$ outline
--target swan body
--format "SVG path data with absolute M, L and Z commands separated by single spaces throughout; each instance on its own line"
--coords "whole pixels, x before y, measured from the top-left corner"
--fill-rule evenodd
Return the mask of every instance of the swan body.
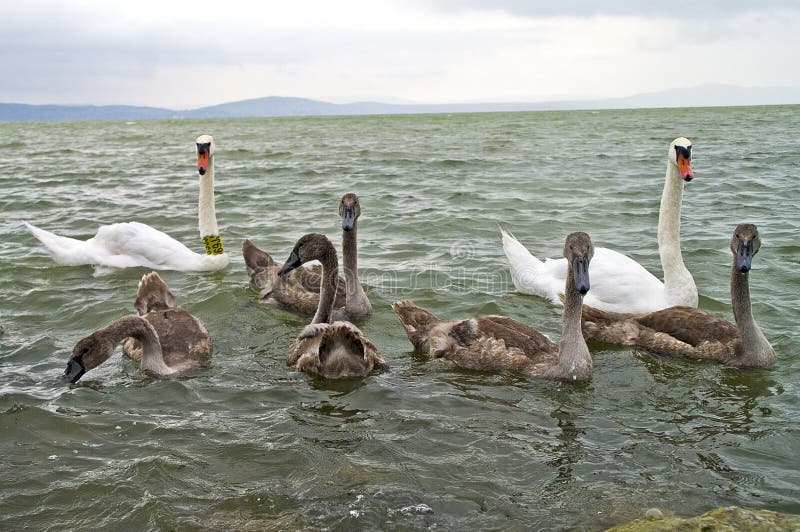
M 165 284 L 154 271 L 142 277 L 135 305 L 139 314 L 120 317 L 106 327 L 92 333 L 76 343 L 61 381 L 75 383 L 87 372 L 103 363 L 112 356 L 118 344 L 123 343 L 123 353 L 138 362 L 142 370 L 157 376 L 168 376 L 190 369 L 208 365 L 212 355 L 212 341 L 206 329 L 198 319 L 176 305 L 174 297 Z
M 661 281 L 633 259 L 611 249 L 600 247 L 596 248 L 591 267 L 592 290 L 585 298 L 584 303 L 595 308 L 612 312 L 649 312 L 677 305 L 696 307 L 698 303 L 698 293 L 693 279 L 683 263 L 680 246 L 680 214 L 683 186 L 684 181 L 690 181 L 694 176 L 691 166 L 691 142 L 684 138 L 679 138 L 670 143 L 665 184 L 660 207 L 658 235 L 659 249 L 665 281 Z M 539 296 L 558 304 L 566 276 L 567 266 L 565 259 L 547 259 L 543 261 L 534 256 L 511 234 L 501 229 L 503 247 L 510 266 L 513 283 L 519 292 Z
M 322 267 L 321 291 L 318 308 L 310 325 L 306 326 L 290 346 L 287 353 L 287 364 L 297 370 L 329 378 L 365 377 L 375 369 L 384 369 L 388 367 L 375 346 L 355 325 L 347 321 L 332 321 L 334 308 L 338 275 L 338 262 L 335 249 L 327 238 L 319 234 L 308 234 L 298 240 L 289 258 L 279 271 L 279 275 L 284 275 L 299 267 L 304 263 L 313 260 L 320 260 Z
M 592 360 L 580 329 L 581 303 L 584 295 L 589 290 L 590 270 L 593 249 L 589 236 L 584 233 L 572 233 L 566 238 L 565 255 L 568 259 L 567 278 L 563 287 L 565 298 L 561 340 L 557 344 L 531 327 L 506 317 L 497 316 L 477 317 L 465 320 L 444 321 L 410 301 L 395 302 L 392 306 L 404 327 L 411 342 L 418 351 L 427 353 L 431 359 L 444 358 L 464 368 L 484 371 L 507 370 L 533 377 L 566 380 L 587 380 L 591 378 Z
M 583 311 L 583 332 L 587 339 L 634 347 L 657 353 L 713 361 L 736 366 L 760 367 L 774 364 L 776 357 L 773 349 L 752 317 L 749 293 L 749 274 L 752 258 L 760 249 L 760 239 L 756 226 L 751 224 L 741 224 L 735 229 L 731 242 L 731 248 L 734 257 L 731 274 L 731 296 L 736 324 L 731 323 L 718 315 L 690 307 L 676 306 L 650 313 L 632 314 L 611 313 L 584 306 Z
M 223 269 L 229 264 L 229 257 L 224 251 L 217 226 L 214 202 L 213 160 L 214 152 L 213 138 L 207 134 L 197 138 L 198 168 L 200 175 L 200 192 L 198 214 L 200 232 L 206 248 L 207 254 L 198 254 L 165 233 L 139 222 L 125 222 L 101 226 L 93 237 L 85 241 L 58 235 L 25 222 L 26 227 L 43 245 L 58 265 L 93 265 L 122 268 L 143 266 L 150 269 L 188 271 L 214 271 Z

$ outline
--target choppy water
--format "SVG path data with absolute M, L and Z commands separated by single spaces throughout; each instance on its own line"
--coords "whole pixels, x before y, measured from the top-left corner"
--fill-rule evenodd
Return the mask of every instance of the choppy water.
M 757 108 L 143 122 L 133 123 L 0 124 L 0 433 L 0 529 L 189 528 L 476 529 L 600 528 L 641 515 L 651 505 L 688 515 L 729 503 L 799 513 L 800 338 L 798 334 L 800 107 Z M 728 290 L 730 233 L 738 222 L 756 222 L 764 242 L 751 274 L 754 314 L 778 352 L 778 366 L 764 370 L 744 370 L 594 347 L 594 379 L 586 385 L 543 382 L 501 373 L 481 374 L 432 364 L 414 353 L 389 304 L 408 297 L 446 318 L 493 312 L 520 319 L 557 338 L 560 331 L 560 310 L 541 300 L 513 293 L 496 226 L 501 222 L 539 255 L 558 255 L 567 232 L 586 229 L 597 243 L 626 252 L 660 273 L 655 236 L 668 142 L 678 135 L 693 139 L 695 179 L 684 192 L 683 255 L 699 286 L 702 306 L 732 318 Z M 161 273 L 182 305 L 202 319 L 216 341 L 213 367 L 176 379 L 150 379 L 118 355 L 70 388 L 55 384 L 75 340 L 130 311 L 141 269 L 95 273 L 91 267 L 56 267 L 20 223 L 23 219 L 68 236 L 89 237 L 100 224 L 129 220 L 145 221 L 201 251 L 196 225 L 197 184 L 193 140 L 201 132 L 216 136 L 217 209 L 224 241 L 234 260 L 226 271 L 212 274 Z M 329 383 L 290 372 L 284 364 L 285 349 L 307 319 L 255 304 L 238 248 L 247 236 L 283 261 L 300 235 L 317 230 L 339 240 L 338 200 L 348 190 L 361 195 L 360 267 L 376 316 L 362 326 L 393 369 L 357 382 Z

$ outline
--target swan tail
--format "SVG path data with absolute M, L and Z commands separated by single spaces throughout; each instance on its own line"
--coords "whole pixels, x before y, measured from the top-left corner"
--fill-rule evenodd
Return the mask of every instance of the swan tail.
M 32 235 L 42 244 L 57 264 L 64 265 L 80 265 L 90 263 L 85 260 L 88 246 L 87 242 L 67 237 L 61 236 L 37 227 L 27 222 L 23 222 Z
M 363 336 L 358 330 L 344 325 L 345 322 L 337 322 L 324 330 L 320 341 L 319 356 L 322 363 L 328 365 L 331 363 L 337 363 L 335 359 L 342 358 L 344 359 L 353 357 L 363 361 L 365 358 L 365 346 L 363 340 Z
M 137 296 L 134 305 L 139 315 L 143 315 L 151 311 L 177 307 L 176 301 L 172 293 L 164 282 L 156 272 L 150 272 L 142 277 L 139 283 Z
M 420 352 L 427 353 L 430 348 L 429 336 L 433 328 L 443 322 L 438 317 L 409 300 L 405 300 L 392 303 L 392 308 L 397 315 L 405 329 L 409 339 L 416 349 Z
M 518 292 L 548 298 L 557 303 L 557 295 L 547 281 L 545 271 L 545 263 L 536 257 L 511 234 L 501 228 L 501 232 L 503 248 L 509 264 L 513 283 Z
M 380 368 L 386 365 L 374 345 L 364 337 L 360 330 L 353 324 L 344 321 L 334 323 L 324 328 L 321 335 L 317 357 L 312 356 L 300 357 L 296 366 L 299 371 L 309 371 L 329 378 L 356 377 L 366 376 L 376 367 Z
M 276 264 L 269 254 L 260 249 L 249 239 L 245 239 L 242 244 L 242 253 L 244 258 L 248 273 L 251 274 L 256 270 L 273 266 Z
M 523 262 L 530 263 L 540 266 L 543 264 L 541 260 L 532 255 L 528 249 L 526 248 L 510 233 L 501 228 L 501 234 L 504 251 L 509 261 L 513 263 Z
M 253 244 L 249 239 L 245 239 L 242 244 L 242 252 L 245 262 L 247 271 L 250 276 L 251 285 L 260 295 L 263 301 L 275 290 L 276 278 L 275 272 L 277 265 L 270 255 L 263 251 Z

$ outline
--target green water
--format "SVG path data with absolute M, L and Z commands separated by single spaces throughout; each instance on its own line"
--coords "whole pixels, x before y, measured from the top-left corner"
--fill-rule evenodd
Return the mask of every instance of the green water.
M 798 330 L 800 107 L 755 108 L 142 122 L 130 123 L 0 124 L 0 433 L 0 528 L 298 529 L 481 529 L 600 528 L 639 516 L 651 505 L 688 515 L 731 503 L 800 514 L 800 337 Z M 655 237 L 668 143 L 679 135 L 693 139 L 695 176 L 683 195 L 683 256 L 699 287 L 702 307 L 732 318 L 729 298 L 730 236 L 736 223 L 756 222 L 764 241 L 750 277 L 754 314 L 779 356 L 774 369 L 743 370 L 594 346 L 594 376 L 588 384 L 565 384 L 452 369 L 414 353 L 389 303 L 407 297 L 448 319 L 492 312 L 523 320 L 555 338 L 560 334 L 560 309 L 538 299 L 514 293 L 499 238 L 500 222 L 540 256 L 558 256 L 568 231 L 586 230 L 596 243 L 626 252 L 660 276 Z M 203 249 L 196 227 L 197 179 L 193 141 L 201 132 L 215 135 L 217 210 L 223 239 L 233 261 L 226 271 L 210 274 L 161 272 L 181 304 L 204 321 L 215 342 L 214 366 L 174 379 L 151 379 L 117 355 L 73 386 L 55 385 L 74 342 L 88 333 L 131 311 L 141 269 L 97 272 L 91 267 L 57 267 L 23 227 L 22 219 L 67 236 L 88 238 L 100 224 L 131 220 L 149 223 L 199 251 Z M 317 230 L 339 242 L 338 198 L 350 190 L 361 196 L 360 267 L 376 315 L 361 326 L 392 367 L 387 373 L 341 384 L 316 380 L 285 368 L 285 349 L 308 319 L 256 304 L 238 247 L 248 237 L 283 261 L 300 235 Z

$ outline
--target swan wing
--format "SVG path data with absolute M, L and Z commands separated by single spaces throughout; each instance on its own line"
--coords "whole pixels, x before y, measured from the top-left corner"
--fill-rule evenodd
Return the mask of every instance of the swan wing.
M 95 261 L 92 263 L 116 267 L 125 267 L 144 266 L 156 269 L 183 269 L 184 263 L 196 261 L 199 255 L 168 235 L 143 223 L 135 222 L 124 222 L 101 226 L 94 237 L 86 242 L 91 245 Z
M 482 335 L 503 340 L 508 348 L 516 348 L 520 350 L 528 357 L 532 359 L 537 359 L 543 356 L 556 354 L 558 349 L 556 344 L 543 334 L 529 326 L 510 318 L 499 316 L 489 316 L 475 319 L 478 331 Z
M 598 247 L 589 265 L 590 290 L 583 300 L 585 304 L 605 311 L 634 313 L 655 311 L 667 306 L 663 283 L 632 258 L 610 249 Z
M 489 336 L 481 336 L 468 345 L 455 345 L 445 358 L 455 363 L 462 368 L 479 371 L 512 371 L 520 373 L 527 373 L 533 365 L 532 360 L 520 349 L 507 346 L 504 340 Z
M 682 306 L 676 306 L 634 318 L 636 322 L 658 333 L 664 333 L 677 340 L 695 347 L 699 346 L 704 342 L 728 343 L 733 341 L 739 337 L 739 331 L 735 324 L 718 315 L 694 308 Z

